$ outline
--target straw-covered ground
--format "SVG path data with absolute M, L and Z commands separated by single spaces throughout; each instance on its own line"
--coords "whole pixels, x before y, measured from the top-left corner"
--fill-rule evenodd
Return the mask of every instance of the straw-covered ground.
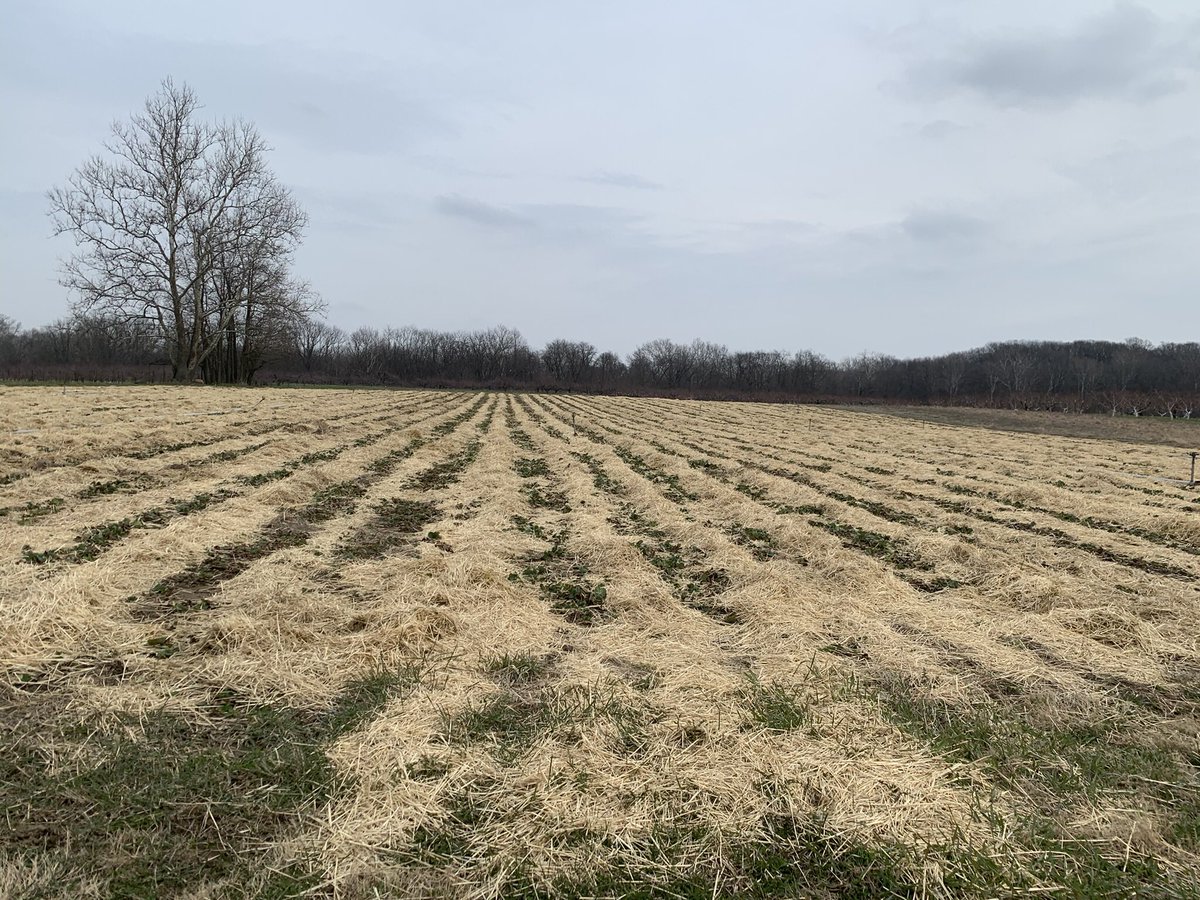
M 684 897 L 909 896 L 1200 896 L 1200 496 L 1154 477 L 1180 472 L 1178 448 L 1012 433 L 817 408 L 566 396 L 146 387 L 0 390 L 0 896 Z

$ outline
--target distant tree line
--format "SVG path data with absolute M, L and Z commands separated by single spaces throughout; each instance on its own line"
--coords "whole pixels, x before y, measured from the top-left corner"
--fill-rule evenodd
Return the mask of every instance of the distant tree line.
M 253 361 L 237 367 L 218 364 L 200 368 L 208 382 L 311 383 L 443 387 L 495 387 L 708 398 L 957 405 L 1191 418 L 1200 415 L 1200 343 L 1152 343 L 1144 341 L 1005 342 L 947 355 L 905 359 L 866 353 L 838 362 L 809 351 L 731 351 L 722 345 L 698 340 L 688 344 L 663 339 L 647 342 L 624 358 L 581 341 L 558 339 L 534 350 L 517 330 L 501 326 L 479 331 L 451 333 L 413 327 L 345 331 L 314 316 L 298 314 L 279 321 L 256 336 Z M 155 327 L 141 320 L 80 314 L 40 328 L 26 329 L 0 314 L 0 377 L 12 379 L 169 380 L 175 377 L 170 346 Z

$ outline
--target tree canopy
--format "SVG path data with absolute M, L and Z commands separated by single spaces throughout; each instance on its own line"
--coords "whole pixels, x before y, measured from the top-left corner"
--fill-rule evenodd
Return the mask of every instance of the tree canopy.
M 252 124 L 239 120 L 210 122 L 200 118 L 200 104 L 190 87 L 167 80 L 128 121 L 115 123 L 101 153 L 81 164 L 66 184 L 48 194 L 56 233 L 72 235 L 78 250 L 64 263 L 62 282 L 73 292 L 75 312 L 149 323 L 162 339 L 176 380 L 193 380 L 204 371 L 228 381 L 247 379 L 262 357 L 263 345 L 321 306 L 314 292 L 290 275 L 291 257 L 307 222 L 303 210 L 267 167 L 268 146 Z

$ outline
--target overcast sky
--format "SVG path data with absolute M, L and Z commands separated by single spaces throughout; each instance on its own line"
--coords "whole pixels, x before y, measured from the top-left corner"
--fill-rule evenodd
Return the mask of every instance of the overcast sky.
M 836 358 L 867 350 L 912 357 L 1014 338 L 1196 340 L 1200 276 L 1200 9 L 1194 1 L 1129 3 L 932 0 L 659 2 L 207 2 L 201 5 L 155 2 L 8 2 L 0 15 L 0 310 L 31 327 L 67 314 L 70 299 L 57 283 L 57 260 L 73 249 L 68 238 L 51 238 L 44 194 L 99 148 L 113 120 L 127 118 L 167 75 L 192 85 L 211 118 L 242 116 L 256 123 L 274 148 L 270 163 L 312 217 L 296 267 L 328 301 L 330 320 L 344 328 L 409 324 L 442 329 L 515 326 L 536 346 L 556 337 L 579 338 L 625 354 L 650 338 L 711 339 L 735 349 L 812 349 Z

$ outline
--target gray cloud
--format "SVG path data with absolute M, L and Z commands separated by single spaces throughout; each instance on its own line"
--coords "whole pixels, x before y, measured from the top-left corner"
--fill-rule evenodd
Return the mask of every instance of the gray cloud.
M 1065 106 L 1083 99 L 1099 97 L 1144 101 L 1180 90 L 1200 65 L 1200 46 L 1194 21 L 1184 28 L 1164 20 L 1140 6 L 1122 3 L 1105 13 L 1082 22 L 1074 30 L 1053 34 L 1025 31 L 974 40 L 950 55 L 916 64 L 909 72 L 909 84 L 920 93 L 939 95 L 965 89 L 1001 106 Z
M 741 223 L 740 229 L 748 234 L 792 239 L 806 237 L 810 237 L 820 231 L 820 227 L 812 222 L 793 219 L 771 219 Z
M 987 233 L 989 226 L 981 219 L 968 215 L 951 211 L 939 210 L 917 210 L 906 216 L 900 223 L 900 230 L 911 239 L 922 242 L 968 241 L 977 239 Z
M 1147 144 L 1142 141 L 1130 141 L 1090 159 L 1062 164 L 1055 167 L 1056 172 L 1081 187 L 1092 196 L 1105 203 L 1132 202 L 1153 199 L 1156 210 L 1163 211 L 1176 206 L 1194 208 L 1200 197 L 1200 137 L 1188 137 L 1161 144 Z
M 502 206 L 459 195 L 441 195 L 434 200 L 435 209 L 441 214 L 487 228 L 511 232 L 523 232 L 539 241 L 570 242 L 585 240 L 594 242 L 597 246 L 619 244 L 629 239 L 632 226 L 640 220 L 640 216 L 621 209 L 580 204 L 520 204 L 516 206 Z
M 636 213 L 620 208 L 571 203 L 525 204 L 518 209 L 533 220 L 544 234 L 558 240 L 590 240 L 613 244 L 648 241 L 657 243 L 657 238 L 637 229 L 642 217 Z
M 640 190 L 664 190 L 664 185 L 644 178 L 635 174 L 603 171 L 587 176 L 580 176 L 577 180 L 603 185 Z
M 434 207 L 440 214 L 468 221 L 476 225 L 507 230 L 517 229 L 526 230 L 534 225 L 533 220 L 511 209 L 486 203 L 477 199 L 455 195 L 442 195 L 435 199 Z
M 306 187 L 296 191 L 298 199 L 318 227 L 364 238 L 368 235 L 386 233 L 412 220 L 414 203 L 408 198 L 395 192 L 385 190 L 359 191 L 344 189 L 335 190 L 318 187 Z
M 940 119 L 925 123 L 918 128 L 918 132 L 922 137 L 932 140 L 943 140 L 957 133 L 967 130 L 965 126 L 946 119 Z

